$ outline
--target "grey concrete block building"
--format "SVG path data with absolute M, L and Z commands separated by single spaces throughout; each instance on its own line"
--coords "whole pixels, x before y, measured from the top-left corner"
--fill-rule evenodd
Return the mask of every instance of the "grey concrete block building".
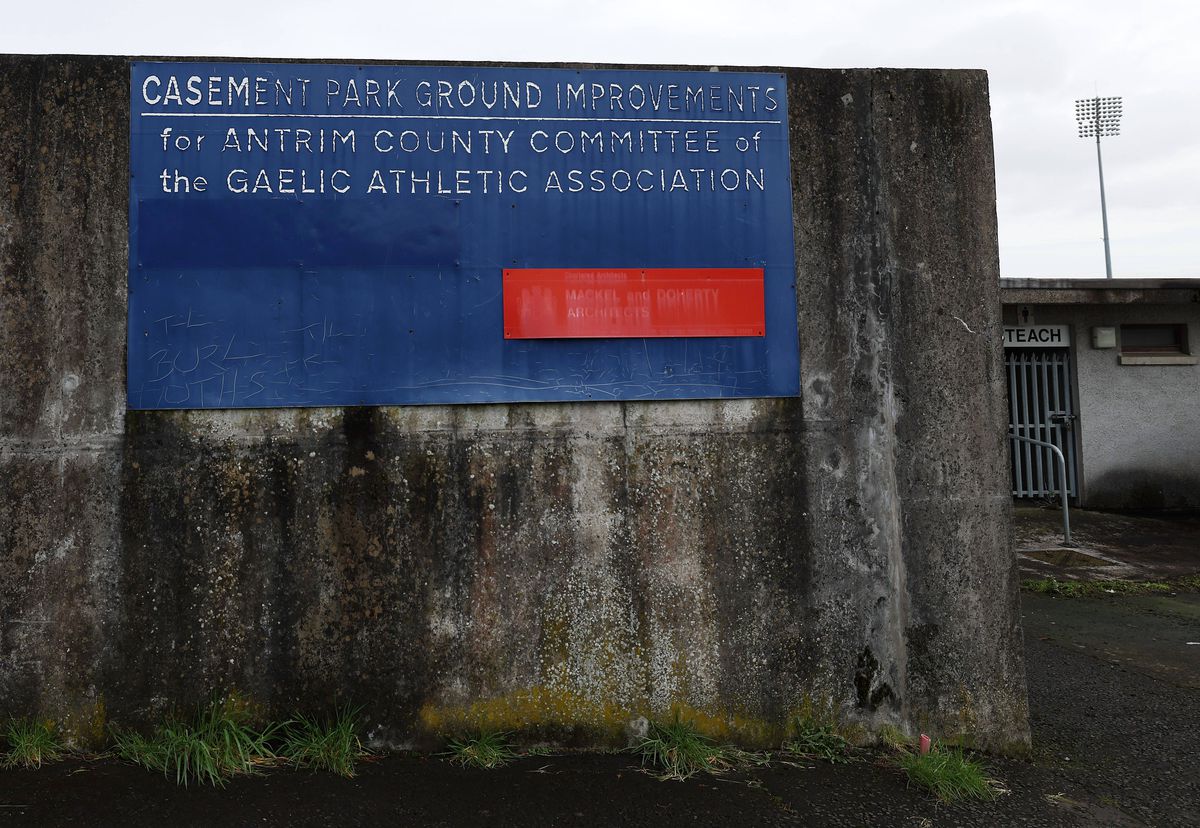
M 1009 393 L 1009 418 L 1011 431 L 1056 443 L 1067 455 L 1069 491 L 1079 505 L 1095 508 L 1171 510 L 1200 508 L 1200 281 L 1191 279 L 1089 279 L 1085 280 L 1003 279 L 1001 287 Z M 1059 486 L 1058 473 L 1048 452 L 1015 441 L 1012 447 L 1013 495 L 1020 497 L 1052 496 Z

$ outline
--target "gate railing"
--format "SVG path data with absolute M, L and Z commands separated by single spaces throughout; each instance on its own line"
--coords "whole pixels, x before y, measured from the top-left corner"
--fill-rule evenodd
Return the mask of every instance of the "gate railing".
M 1056 464 L 1043 444 L 1035 441 L 1051 442 L 1066 454 L 1066 488 L 1074 496 L 1076 487 L 1075 452 L 1072 424 L 1074 408 L 1070 382 L 1070 354 L 1065 350 L 1023 352 L 1009 349 L 1005 353 L 1010 411 L 1010 431 L 1031 439 L 1014 448 L 1012 456 L 1012 493 L 1014 497 L 1039 497 L 1056 494 L 1064 482 L 1056 477 Z
M 1048 448 L 1053 451 L 1058 460 L 1060 474 L 1062 514 L 1063 518 L 1064 546 L 1072 546 L 1071 539 L 1068 500 L 1069 496 L 1066 469 L 1066 459 L 1061 449 L 1051 442 L 1032 438 L 1010 432 L 1009 436 L 1010 440 L 1023 441 Z M 1011 450 L 1016 450 L 1014 445 Z

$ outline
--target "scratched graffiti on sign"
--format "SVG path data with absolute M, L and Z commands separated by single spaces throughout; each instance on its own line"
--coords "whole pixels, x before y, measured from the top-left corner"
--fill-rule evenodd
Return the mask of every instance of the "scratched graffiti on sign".
M 132 67 L 128 398 L 131 408 L 247 407 L 771 396 L 796 395 L 799 383 L 785 88 L 780 74 L 504 68 L 213 63 L 135 63 Z M 764 318 L 743 336 L 505 338 L 504 271 L 537 268 L 748 269 L 761 272 Z

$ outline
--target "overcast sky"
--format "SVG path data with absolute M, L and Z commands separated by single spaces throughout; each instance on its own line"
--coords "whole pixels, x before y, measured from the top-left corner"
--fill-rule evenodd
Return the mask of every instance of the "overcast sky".
M 1104 263 L 1094 143 L 1076 137 L 1073 100 L 1095 94 L 1125 98 L 1121 136 L 1105 140 L 1103 147 L 1115 276 L 1200 276 L 1200 3 L 1195 0 L 1141 0 L 1137 2 L 969 2 L 850 0 L 827 2 L 616 0 L 589 4 L 548 0 L 459 0 L 423 3 L 244 0 L 237 2 L 100 2 L 96 0 L 1 0 L 0 52 L 397 59 L 633 62 L 830 67 L 881 66 L 983 68 L 990 73 L 997 168 L 1001 271 L 1004 276 L 1104 276 Z

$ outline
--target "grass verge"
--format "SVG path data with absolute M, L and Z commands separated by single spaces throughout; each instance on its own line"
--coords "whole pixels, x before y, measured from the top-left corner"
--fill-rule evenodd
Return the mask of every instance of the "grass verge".
M 484 732 L 474 736 L 450 739 L 447 744 L 447 751 L 443 754 L 452 762 L 461 766 L 485 769 L 493 769 L 507 764 L 519 755 L 508 740 L 508 732 Z
M 192 782 L 221 786 L 230 776 L 254 773 L 259 766 L 277 760 L 269 744 L 279 726 L 269 726 L 262 731 L 253 727 L 250 707 L 239 697 L 231 697 L 211 703 L 200 710 L 195 718 L 187 721 L 171 720 L 157 727 L 149 737 L 134 732 L 114 728 L 112 732 L 116 753 L 119 757 L 168 776 L 174 775 L 176 782 L 185 786 Z
M 9 749 L 6 753 L 0 756 L 0 768 L 38 768 L 45 762 L 50 762 L 59 759 L 64 751 L 54 723 L 48 720 L 38 720 L 30 718 L 11 719 L 4 730 L 4 737 Z
M 1115 594 L 1138 594 L 1170 592 L 1179 589 L 1196 588 L 1196 584 L 1190 586 L 1186 583 L 1189 579 L 1182 579 L 1179 585 L 1164 582 L 1142 581 L 1107 580 L 1085 581 L 1059 580 L 1053 577 L 1023 580 L 1021 586 L 1025 591 L 1052 596 L 1075 598 L 1094 597 Z
M 992 800 L 1004 791 L 1003 785 L 997 780 L 988 777 L 985 770 L 981 764 L 965 755 L 961 749 L 943 749 L 936 746 L 925 755 L 915 751 L 901 753 L 896 761 L 911 782 L 925 788 L 945 804 L 963 800 Z
M 1193 575 L 1185 576 L 1172 580 L 1172 585 L 1183 591 L 1200 592 L 1200 573 Z
M 677 717 L 668 723 L 651 722 L 647 735 L 632 750 L 640 755 L 643 767 L 651 767 L 657 770 L 659 779 L 682 781 L 702 772 L 714 774 L 726 771 L 736 763 L 737 753 L 718 745 L 695 729 L 691 724 Z
M 332 719 L 324 720 L 298 715 L 281 726 L 282 745 L 277 755 L 295 766 L 328 771 L 347 777 L 354 777 L 356 762 L 367 753 L 358 737 L 358 709 L 343 708 L 337 711 Z

